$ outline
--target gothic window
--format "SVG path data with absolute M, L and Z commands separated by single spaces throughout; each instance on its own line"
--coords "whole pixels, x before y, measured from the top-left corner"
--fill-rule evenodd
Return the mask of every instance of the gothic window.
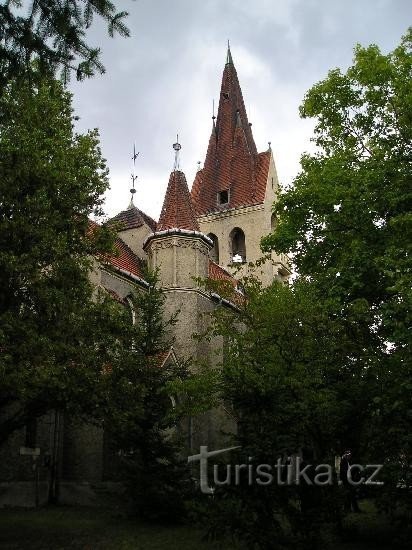
M 217 263 L 219 263 L 219 247 L 218 238 L 215 234 L 211 233 L 210 232 L 207 236 L 213 241 L 213 248 L 210 250 L 209 255 L 210 259 Z
M 230 239 L 231 261 L 234 263 L 242 263 L 246 262 L 246 254 L 245 235 L 242 229 L 238 228 L 234 228 L 231 232 L 229 237 Z

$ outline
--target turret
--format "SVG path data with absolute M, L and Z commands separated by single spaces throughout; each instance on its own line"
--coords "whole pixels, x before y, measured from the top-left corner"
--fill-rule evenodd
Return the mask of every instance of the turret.
M 159 268 L 160 283 L 163 288 L 193 288 L 199 285 L 193 278 L 206 278 L 208 274 L 208 254 L 213 245 L 212 241 L 201 232 L 194 211 L 185 176 L 182 171 L 175 169 L 171 173 L 160 217 L 156 231 L 147 237 L 144 245 L 149 261 L 149 266 L 153 269 Z

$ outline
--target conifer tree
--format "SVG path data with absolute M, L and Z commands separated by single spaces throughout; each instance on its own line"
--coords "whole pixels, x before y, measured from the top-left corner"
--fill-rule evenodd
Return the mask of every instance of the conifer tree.
M 186 458 L 180 454 L 182 441 L 179 437 L 179 419 L 173 412 L 174 396 L 170 394 L 172 384 L 189 376 L 186 363 L 165 362 L 173 342 L 170 331 L 176 321 L 176 316 L 165 318 L 164 304 L 166 296 L 158 286 L 157 272 L 145 271 L 145 279 L 149 285 L 147 289 L 135 292 L 131 299 L 136 324 L 130 324 L 123 342 L 122 352 L 106 380 L 107 407 L 104 422 L 114 448 L 121 452 L 121 475 L 140 518 L 172 521 L 181 519 L 184 515 L 184 500 L 190 488 Z
M 0 86 L 10 78 L 22 75 L 28 71 L 34 58 L 38 60 L 41 72 L 55 73 L 60 68 L 66 81 L 73 71 L 79 80 L 91 76 L 97 72 L 104 73 L 104 67 L 100 60 L 100 49 L 89 45 L 86 40 L 87 31 L 92 25 L 96 17 L 106 21 L 109 37 L 114 35 L 129 36 L 129 31 L 124 22 L 128 14 L 126 11 L 117 11 L 114 3 L 109 0 L 34 0 L 27 5 L 20 0 L 4 0 L 0 5 Z

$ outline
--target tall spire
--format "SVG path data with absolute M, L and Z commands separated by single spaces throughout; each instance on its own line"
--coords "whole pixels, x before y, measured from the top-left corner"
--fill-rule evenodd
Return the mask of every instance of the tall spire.
M 196 176 L 192 191 L 192 196 L 197 216 L 210 212 L 263 202 L 262 194 L 264 189 L 257 188 L 257 182 L 260 160 L 254 140 L 251 127 L 249 123 L 242 92 L 228 42 L 226 62 L 223 72 L 217 117 L 214 122 L 203 169 Z M 230 190 L 229 202 L 219 203 L 219 192 Z

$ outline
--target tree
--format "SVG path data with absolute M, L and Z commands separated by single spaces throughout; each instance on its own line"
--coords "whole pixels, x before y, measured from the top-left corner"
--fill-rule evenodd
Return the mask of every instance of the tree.
M 407 395 L 412 386 L 410 354 L 412 295 L 411 275 L 412 241 L 411 190 L 412 160 L 412 30 L 410 28 L 397 48 L 385 56 L 376 45 L 356 47 L 353 65 L 344 74 L 338 69 L 332 70 L 326 79 L 317 84 L 307 93 L 301 108 L 301 117 L 317 119 L 314 140 L 317 146 L 317 153 L 303 155 L 301 162 L 302 169 L 291 188 L 284 193 L 275 207 L 278 223 L 275 232 L 263 241 L 264 248 L 292 254 L 300 279 L 310 279 L 318 290 L 319 299 L 333 302 L 336 314 L 347 319 L 356 308 L 368 320 L 369 334 L 364 341 L 365 350 L 375 357 L 367 390 L 369 423 L 362 433 L 363 451 L 376 461 L 385 461 L 388 485 L 392 490 L 401 482 L 410 486 L 410 473 L 406 466 L 412 450 L 409 425 L 412 414 L 410 399 Z M 386 445 L 382 445 L 383 433 Z
M 123 22 L 128 13 L 124 11 L 117 12 L 115 4 L 108 0 L 33 0 L 25 14 L 21 0 L 5 0 L 0 6 L 0 85 L 4 85 L 9 78 L 18 76 L 30 69 L 30 63 L 36 58 L 43 74 L 45 71 L 54 73 L 60 67 L 66 81 L 69 77 L 71 72 L 75 72 L 78 79 L 92 76 L 96 71 L 103 74 L 104 68 L 99 57 L 100 49 L 91 47 L 85 40 L 87 31 L 91 26 L 96 15 L 107 23 L 109 36 L 114 36 L 115 32 L 123 36 L 129 36 L 129 31 Z
M 237 420 L 237 430 L 230 445 L 240 445 L 241 449 L 230 456 L 232 477 L 229 485 L 217 487 L 213 497 L 201 511 L 200 519 L 214 536 L 234 536 L 256 548 L 270 548 L 301 544 L 303 548 L 315 547 L 328 525 L 335 526 L 339 523 L 341 498 L 334 479 L 331 486 L 317 487 L 297 485 L 283 486 L 278 483 L 276 467 L 278 458 L 285 464 L 286 457 L 303 452 L 304 460 L 312 465 L 329 464 L 333 475 L 335 456 L 350 435 L 354 414 L 361 420 L 365 403 L 364 387 L 367 382 L 367 369 L 360 368 L 364 358 L 362 324 L 353 327 L 350 321 L 337 318 L 332 308 L 318 299 L 317 290 L 305 282 L 298 282 L 291 288 L 276 282 L 265 288 L 251 278 L 242 281 L 246 298 L 238 312 L 221 307 L 213 315 L 211 336 L 224 336 L 225 354 L 219 369 L 220 375 L 215 385 L 215 392 Z M 271 465 L 274 479 L 267 485 L 257 482 L 257 465 Z M 232 464 L 246 464 L 240 484 L 236 485 Z M 253 481 L 248 480 L 248 465 L 252 465 Z M 282 467 L 282 484 L 286 477 L 286 466 Z M 225 473 L 219 473 L 221 481 L 225 479 Z M 352 341 L 360 341 L 356 348 Z
M 172 344 L 170 330 L 176 322 L 176 315 L 169 319 L 165 318 L 164 305 L 165 297 L 158 285 L 157 272 L 145 271 L 145 279 L 149 285 L 146 291 L 135 292 L 131 302 L 136 321 L 123 331 L 122 351 L 103 381 L 106 402 L 104 414 L 104 425 L 114 448 L 121 452 L 121 476 L 132 499 L 137 514 L 141 518 L 172 521 L 182 519 L 184 515 L 184 501 L 190 489 L 186 459 L 180 456 L 181 443 L 178 436 L 179 415 L 173 414 L 173 404 L 171 394 L 171 384 L 189 377 L 186 363 L 165 362 Z
M 58 81 L 47 79 L 33 88 L 23 81 L 11 81 L 0 99 L 0 259 L 0 443 L 6 441 L 10 434 L 51 409 L 63 410 L 69 408 L 90 415 L 95 411 L 97 397 L 95 389 L 105 367 L 118 352 L 117 336 L 123 324 L 117 305 L 100 297 L 90 280 L 94 257 L 110 251 L 113 237 L 110 231 L 90 222 L 88 217 L 101 214 L 102 194 L 108 187 L 107 170 L 101 155 L 96 129 L 83 135 L 74 133 L 71 96 Z

